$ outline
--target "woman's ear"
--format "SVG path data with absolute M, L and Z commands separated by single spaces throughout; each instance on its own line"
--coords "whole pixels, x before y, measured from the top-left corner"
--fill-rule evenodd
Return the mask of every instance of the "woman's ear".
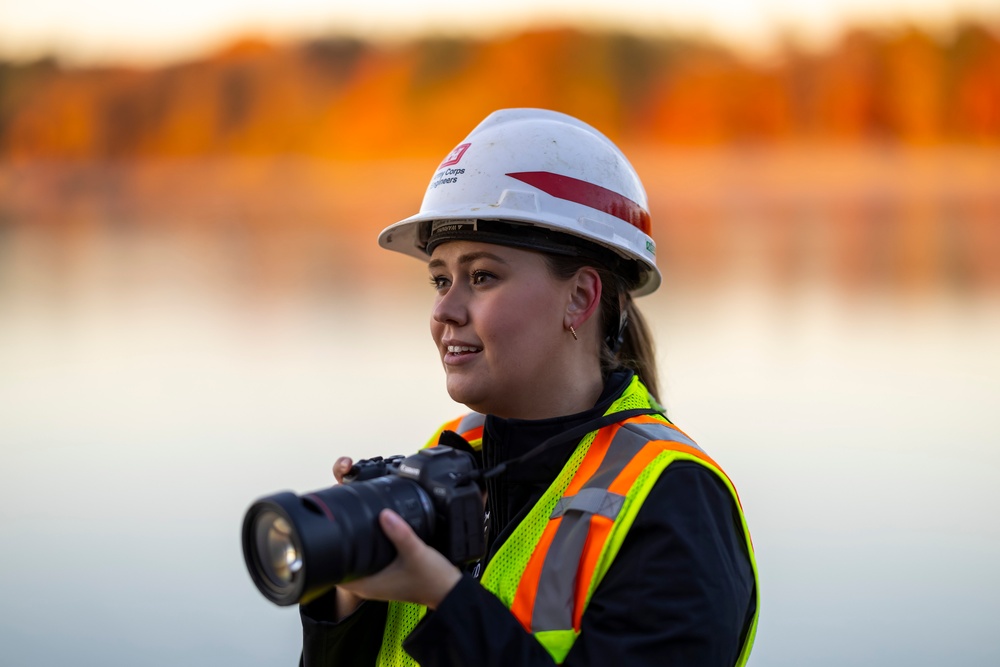
M 592 267 L 581 267 L 570 281 L 570 293 L 564 320 L 564 327 L 579 330 L 591 317 L 596 311 L 600 303 L 602 291 L 602 282 L 598 271 Z

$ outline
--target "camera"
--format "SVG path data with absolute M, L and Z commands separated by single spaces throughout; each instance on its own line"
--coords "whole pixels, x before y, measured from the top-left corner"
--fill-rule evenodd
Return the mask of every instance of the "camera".
M 396 556 L 396 549 L 381 530 L 376 519 L 383 508 L 398 512 L 421 539 L 457 565 L 481 558 L 485 554 L 484 511 L 481 492 L 471 475 L 477 467 L 470 453 L 439 445 L 410 456 L 379 457 L 359 461 L 344 478 L 347 483 L 299 496 L 287 491 L 258 499 L 247 510 L 242 527 L 242 545 L 246 566 L 258 590 L 273 603 L 284 606 L 309 602 L 342 583 L 376 573 L 388 565 Z

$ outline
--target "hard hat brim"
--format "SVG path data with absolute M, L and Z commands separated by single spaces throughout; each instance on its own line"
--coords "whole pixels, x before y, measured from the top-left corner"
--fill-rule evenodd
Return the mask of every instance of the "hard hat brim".
M 452 233 L 438 243 L 463 239 L 534 250 L 556 254 L 592 256 L 596 261 L 600 261 L 597 253 L 590 254 L 569 250 L 570 247 L 584 248 L 588 245 L 636 265 L 638 278 L 629 292 L 634 296 L 644 296 L 658 289 L 662 279 L 659 270 L 651 260 L 636 253 L 629 253 L 621 247 L 627 242 L 636 243 L 643 239 L 617 239 L 618 243 L 602 243 L 592 238 L 583 239 L 557 220 L 546 223 L 538 213 L 527 215 L 517 211 L 495 209 L 490 211 L 491 215 L 471 219 L 466 211 L 463 215 L 439 212 L 422 212 L 393 224 L 383 229 L 378 238 L 379 245 L 383 248 L 405 254 L 426 262 L 430 255 L 427 249 L 427 230 L 433 222 L 448 221 L 465 221 L 474 220 L 507 222 L 549 230 L 562 236 L 574 236 L 575 242 L 572 246 L 540 243 L 537 236 L 526 239 L 515 234 L 502 234 L 488 231 L 475 234 Z M 588 224 L 607 233 L 609 228 L 598 221 L 580 220 L 581 224 Z M 636 230 L 636 236 L 642 233 Z

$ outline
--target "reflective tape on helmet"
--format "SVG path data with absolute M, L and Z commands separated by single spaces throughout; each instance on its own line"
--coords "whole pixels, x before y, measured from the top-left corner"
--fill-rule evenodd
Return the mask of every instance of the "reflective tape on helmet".
M 650 216 L 638 203 L 605 187 L 575 178 L 550 172 L 538 171 L 534 172 L 509 173 L 507 175 L 537 188 L 548 194 L 561 199 L 581 204 L 614 216 L 630 224 L 648 235 L 651 230 Z

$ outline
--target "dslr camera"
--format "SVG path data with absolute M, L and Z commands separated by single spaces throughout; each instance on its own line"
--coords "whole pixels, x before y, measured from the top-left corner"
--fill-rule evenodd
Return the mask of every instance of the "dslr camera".
M 484 513 L 481 491 L 471 475 L 477 468 L 470 453 L 439 445 L 410 456 L 379 457 L 359 461 L 344 478 L 346 483 L 299 496 L 287 491 L 258 499 L 247 510 L 242 527 L 242 546 L 246 566 L 258 590 L 273 603 L 284 606 L 309 602 L 342 583 L 376 573 L 388 565 L 396 556 L 395 548 L 379 527 L 377 517 L 384 508 L 397 512 L 421 539 L 457 565 L 481 558 L 485 554 Z

